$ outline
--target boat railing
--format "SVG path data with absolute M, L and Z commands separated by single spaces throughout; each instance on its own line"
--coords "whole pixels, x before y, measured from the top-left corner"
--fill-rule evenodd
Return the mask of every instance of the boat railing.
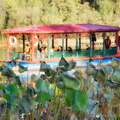
M 61 58 L 62 56 L 65 57 L 75 57 L 86 56 L 90 56 L 90 50 L 81 49 L 83 50 L 77 49 L 79 50 L 73 50 L 72 52 L 66 51 L 62 52 L 64 51 L 58 51 L 50 52 L 50 53 L 49 55 L 47 51 L 46 53 L 44 52 L 34 52 L 34 59 L 38 59 L 53 58 Z M 101 56 L 110 55 L 115 55 L 116 53 L 116 47 L 111 47 L 113 48 L 102 50 L 104 49 L 98 49 L 92 50 L 92 56 L 96 56 L 101 55 Z M 10 60 L 11 60 L 15 59 L 20 60 L 20 52 L 10 52 L 9 56 Z M 7 54 L 6 52 L 5 57 L 7 60 Z

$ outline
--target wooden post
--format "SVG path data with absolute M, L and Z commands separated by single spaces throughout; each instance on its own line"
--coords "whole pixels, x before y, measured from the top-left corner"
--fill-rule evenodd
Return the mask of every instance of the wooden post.
M 115 38 L 116 42 L 115 40 L 116 44 L 116 51 L 117 55 L 120 55 L 120 53 L 118 43 L 118 30 L 116 33 L 116 40 Z
M 78 35 L 80 34 L 76 33 L 76 50 L 78 50 L 78 37 L 79 39 Z
M 62 34 L 62 55 L 64 58 L 64 34 Z
M 23 45 L 23 52 L 25 48 L 25 35 L 22 35 Z
M 52 49 L 54 46 L 54 35 L 52 35 Z
M 79 48 L 81 51 L 81 33 L 79 33 Z
M 90 31 L 90 62 L 92 59 L 92 33 Z
M 48 34 L 48 39 L 47 44 L 48 42 L 47 46 L 48 58 L 49 60 L 50 58 L 50 40 L 51 36 L 52 35 Z
M 9 41 L 10 35 L 8 34 L 6 34 L 7 38 L 6 39 L 6 43 L 7 47 L 6 45 L 7 56 L 7 60 L 10 60 L 10 45 Z
M 106 51 L 105 46 L 105 41 L 106 35 L 104 31 L 103 34 L 103 57 L 105 54 L 105 49 Z
M 30 45 L 30 49 L 31 57 L 31 61 L 34 61 L 34 34 L 31 34 Z
M 67 33 L 66 35 L 66 50 L 67 52 L 68 44 Z
M 76 46 L 77 56 L 78 58 L 78 41 L 79 35 L 80 34 L 76 33 Z

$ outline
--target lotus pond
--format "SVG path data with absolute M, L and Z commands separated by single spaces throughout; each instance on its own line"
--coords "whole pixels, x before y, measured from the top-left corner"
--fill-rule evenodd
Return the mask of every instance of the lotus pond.
M 119 114 L 120 108 L 120 60 L 113 58 L 111 62 L 107 64 L 100 62 L 96 65 L 89 62 L 85 69 L 78 68 L 75 61 L 71 60 L 72 61 L 68 62 L 62 57 L 57 67 L 53 69 L 46 63 L 41 61 L 38 75 L 32 74 L 30 80 L 25 81 L 23 77 L 22 81 L 20 78 L 6 63 L 2 62 L 0 66 L 0 120 L 96 120 L 120 120 L 120 112 Z M 28 68 L 18 64 L 18 69 L 20 76 L 26 71 L 28 71 Z M 69 71 L 74 71 L 71 75 Z

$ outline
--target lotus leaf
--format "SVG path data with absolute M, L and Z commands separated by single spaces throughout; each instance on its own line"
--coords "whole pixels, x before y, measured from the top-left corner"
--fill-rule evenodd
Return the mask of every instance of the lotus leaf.
M 69 62 L 68 69 L 69 70 L 71 70 L 75 68 L 76 66 L 76 62 L 72 60 Z
M 113 58 L 111 62 L 111 65 L 114 70 L 116 70 L 120 68 L 120 60 L 116 59 L 118 58 Z
M 16 102 L 16 98 L 18 95 L 18 87 L 16 85 L 12 84 L 8 84 L 5 89 L 5 92 L 3 96 L 4 96 L 4 97 L 7 101 L 7 108 L 10 109 L 14 109 L 15 104 Z
M 56 72 L 54 70 L 50 69 L 46 69 L 45 72 L 46 75 L 49 76 L 55 76 Z
M 87 96 L 86 92 L 77 90 L 75 90 L 73 103 L 72 108 L 78 110 L 85 111 L 87 107 Z
M 52 84 L 56 81 L 56 77 L 53 75 L 54 76 L 50 76 L 48 79 L 48 81 Z
M 5 89 L 5 93 L 10 94 L 18 94 L 18 87 L 14 84 L 8 84 Z
M 74 90 L 72 89 L 66 89 L 64 90 L 65 98 L 65 104 L 69 106 L 72 106 L 74 98 L 73 96 L 74 94 Z
M 28 85 L 27 88 L 27 94 L 31 96 L 32 98 L 38 91 L 38 90 L 32 86 L 30 85 Z
M 97 69 L 97 73 L 95 77 L 95 80 L 99 81 L 98 82 L 103 84 L 106 79 L 106 76 L 102 69 L 98 70 Z
M 4 94 L 4 97 L 7 101 L 7 108 L 11 110 L 14 110 L 14 107 L 16 107 L 15 104 L 16 106 L 16 101 L 17 95 L 13 94 Z
M 39 103 L 43 103 L 47 100 L 50 100 L 52 97 L 52 90 L 50 88 L 50 83 L 47 81 L 45 81 L 41 79 L 36 82 L 36 86 L 39 91 L 37 94 L 37 98 L 36 96 L 35 101 Z
M 65 88 L 65 86 L 63 82 L 57 82 L 56 84 L 58 88 L 63 89 Z
M 60 66 L 56 68 L 57 72 L 60 73 L 68 71 L 68 66 Z
M 72 89 L 79 90 L 80 86 L 79 81 L 74 77 L 65 72 L 64 71 L 61 75 L 61 78 L 65 86 L 66 87 L 70 89 Z
M 31 103 L 30 105 L 31 102 L 29 97 L 25 95 L 23 95 L 20 101 L 20 105 L 18 106 L 20 110 L 24 113 L 28 113 L 29 112 L 31 108 Z
M 97 66 L 101 67 L 105 65 L 104 64 L 101 60 L 97 65 Z
M 15 76 L 17 77 L 14 77 L 14 83 L 20 87 L 22 87 L 22 83 L 19 76 Z
M 120 71 L 115 71 L 113 75 L 111 76 L 111 80 L 115 82 L 120 83 Z
M 46 72 L 44 71 L 48 70 L 52 70 L 51 69 L 50 65 L 46 64 L 46 63 L 42 61 L 39 63 L 41 63 L 40 67 L 40 71 Z
M 68 62 L 62 57 L 60 61 L 59 62 L 59 66 L 68 66 Z
M 111 88 L 115 88 L 119 86 L 118 84 L 113 82 L 110 80 L 105 80 L 104 84 L 102 85 L 107 86 L 108 84 Z
M 33 82 L 37 82 L 38 81 L 38 77 L 34 74 L 31 75 L 31 79 Z
M 86 92 L 77 90 L 70 89 L 66 89 L 64 90 L 65 98 L 66 98 L 65 101 L 66 105 L 71 106 L 73 109 L 78 110 L 85 111 L 87 106 L 87 96 Z
M 5 76 L 11 77 L 15 77 L 17 75 L 13 72 L 12 68 L 11 70 L 8 66 L 3 65 L 2 68 L 2 75 Z
M 19 73 L 24 73 L 22 72 L 28 71 L 28 67 L 24 67 L 23 65 L 18 64 L 19 68 L 18 69 Z
M 92 111 L 99 102 L 99 101 L 94 100 L 90 99 L 87 99 L 87 112 L 91 113 Z
M 88 63 L 86 71 L 86 73 L 89 77 L 91 75 L 95 76 L 97 71 L 96 70 L 95 66 L 93 64 L 89 63 Z

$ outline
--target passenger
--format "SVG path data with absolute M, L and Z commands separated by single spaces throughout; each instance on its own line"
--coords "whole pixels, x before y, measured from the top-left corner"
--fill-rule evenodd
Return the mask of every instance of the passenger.
M 50 51 L 52 54 L 54 52 L 55 48 L 54 46 L 53 46 Z
M 92 35 L 92 48 L 94 51 L 95 47 L 96 35 L 94 32 Z
M 105 43 L 106 49 L 109 49 L 111 44 L 111 40 L 108 35 L 106 39 L 105 38 Z
M 87 44 L 86 46 L 86 50 L 90 50 L 90 48 Z
M 71 52 L 72 52 L 72 48 L 70 47 L 68 47 L 68 51 Z
M 62 46 L 59 46 L 57 50 L 58 51 L 62 51 Z
M 45 52 L 44 47 L 41 47 L 40 57 L 43 58 L 45 58 L 45 54 L 44 56 Z
M 23 52 L 23 53 L 20 54 L 20 59 L 22 60 L 26 60 L 26 56 L 29 55 L 30 55 L 30 48 L 28 44 L 27 43 Z
M 47 47 L 44 47 L 44 56 L 46 59 L 47 55 Z
M 53 58 L 54 54 L 55 47 L 53 46 L 50 51 L 51 58 L 52 56 Z

